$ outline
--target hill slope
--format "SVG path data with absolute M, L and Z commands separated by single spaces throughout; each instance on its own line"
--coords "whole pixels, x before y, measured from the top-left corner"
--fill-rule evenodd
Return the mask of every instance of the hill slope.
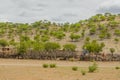
M 30 40 L 32 41 L 37 40 L 43 42 L 55 42 L 60 43 L 61 46 L 65 44 L 70 43 L 75 44 L 77 47 L 76 51 L 81 51 L 85 41 L 88 39 L 92 40 L 96 40 L 99 42 L 104 42 L 105 46 L 102 52 L 109 53 L 110 53 L 109 49 L 111 48 L 115 48 L 115 52 L 118 53 L 120 52 L 119 46 L 120 47 L 119 43 L 120 35 L 120 15 L 113 15 L 109 13 L 104 13 L 106 14 L 98 14 L 86 20 L 82 20 L 78 22 L 73 24 L 67 23 L 62 24 L 52 23 L 48 21 L 38 21 L 30 24 L 14 23 L 7 22 L 5 23 L 1 22 L 0 25 L 0 39 L 3 40 L 7 40 L 5 41 L 9 42 L 9 46 L 15 46 L 20 43 L 19 42 L 21 38 L 24 38 L 24 40 Z

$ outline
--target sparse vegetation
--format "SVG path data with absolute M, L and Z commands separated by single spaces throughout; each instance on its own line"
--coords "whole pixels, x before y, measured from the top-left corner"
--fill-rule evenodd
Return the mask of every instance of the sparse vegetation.
M 112 44 L 114 43 L 110 41 L 115 41 L 115 43 L 118 43 L 119 42 L 120 30 L 119 31 L 120 25 L 120 19 L 119 15 L 115 15 L 108 13 L 104 13 L 106 14 L 97 14 L 88 19 L 79 21 L 80 22 L 72 23 L 73 24 L 66 22 L 68 23 L 53 23 L 49 21 L 45 20 L 44 21 L 40 20 L 30 24 L 26 23 L 18 23 L 4 22 L 0 22 L 0 35 L 1 39 L 0 40 L 0 44 L 1 48 L 9 48 L 12 50 L 10 54 L 4 54 L 5 52 L 6 51 L 2 52 L 1 57 L 8 58 L 8 57 L 12 58 L 33 59 L 50 59 L 55 60 L 59 58 L 63 59 L 64 60 L 69 60 L 69 58 L 76 58 L 77 52 L 82 52 L 82 51 L 84 48 L 87 52 L 89 56 L 96 55 L 96 57 L 95 56 L 94 60 L 98 60 L 99 57 L 97 57 L 99 55 L 104 52 L 109 53 L 109 48 L 110 44 L 107 43 L 111 43 L 112 47 L 115 48 L 115 52 L 118 53 L 119 53 L 119 48 L 118 50 L 119 45 L 115 44 Z M 117 61 L 120 59 L 116 58 L 118 59 L 113 59 Z
M 79 69 L 77 68 L 79 67 L 76 66 L 72 67 L 73 72 L 74 71 L 77 71 Z
M 119 69 L 120 69 L 120 67 L 119 67 L 118 66 L 114 68 L 118 70 Z
M 86 71 L 85 70 L 81 70 L 81 74 L 84 75 L 86 75 Z
M 50 66 L 47 64 L 43 64 L 43 66 L 42 64 L 43 68 L 48 68 Z
M 83 48 L 84 48 L 90 52 L 88 53 L 94 53 L 96 56 L 101 50 L 102 52 L 102 50 L 105 46 L 105 44 L 103 43 L 99 44 L 96 40 L 93 40 L 93 41 L 85 43 L 83 46 Z
M 72 41 L 78 41 L 79 38 L 80 40 L 80 35 L 72 33 L 71 33 L 70 37 Z
M 96 71 L 98 67 L 96 63 L 94 61 L 93 65 L 89 66 L 89 72 L 95 72 Z
M 56 68 L 56 64 L 50 64 L 50 66 L 49 64 L 50 68 Z
M 8 42 L 7 41 L 2 39 L 1 41 L 0 39 L 0 46 L 4 47 L 8 45 Z
M 76 47 L 76 45 L 72 44 L 67 44 L 63 45 L 63 50 L 68 51 L 75 51 Z
M 112 53 L 112 56 L 115 51 L 115 49 L 114 48 L 110 48 L 110 52 Z
M 114 39 L 117 44 L 119 41 L 119 40 L 120 39 L 116 38 Z

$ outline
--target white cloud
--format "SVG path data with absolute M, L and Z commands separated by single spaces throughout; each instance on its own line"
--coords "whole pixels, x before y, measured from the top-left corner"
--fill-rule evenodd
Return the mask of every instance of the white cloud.
M 51 21 L 62 22 L 75 22 L 81 20 L 79 19 L 84 19 L 89 17 L 95 14 L 96 14 L 96 10 L 99 5 L 100 4 L 105 0 L 0 0 L 0 21 L 4 21 L 7 20 L 5 21 L 20 22 L 33 22 L 38 20 L 42 20 L 46 19 Z
M 99 7 L 98 12 L 104 13 L 107 12 L 116 13 L 120 13 L 120 0 L 107 0 L 103 2 Z

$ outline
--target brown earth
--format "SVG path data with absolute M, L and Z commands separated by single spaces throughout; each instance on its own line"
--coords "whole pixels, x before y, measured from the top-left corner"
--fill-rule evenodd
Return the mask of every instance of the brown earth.
M 87 71 L 88 71 L 88 69 L 87 67 L 93 63 L 91 62 L 84 62 L 78 61 L 74 62 L 66 61 L 51 61 L 35 60 L 23 60 L 7 59 L 0 59 L 0 80 L 120 80 L 120 70 L 116 70 L 115 68 L 116 66 L 120 66 L 120 62 L 97 62 L 97 63 L 99 67 L 97 71 L 93 73 L 87 73 L 84 77 L 81 73 L 82 68 L 83 69 Z M 49 63 L 47 64 L 55 63 L 57 66 L 58 67 L 54 69 L 48 68 L 43 68 L 42 65 L 43 64 L 45 63 Z M 77 71 L 72 71 L 72 66 L 78 66 L 79 68 L 79 70 Z

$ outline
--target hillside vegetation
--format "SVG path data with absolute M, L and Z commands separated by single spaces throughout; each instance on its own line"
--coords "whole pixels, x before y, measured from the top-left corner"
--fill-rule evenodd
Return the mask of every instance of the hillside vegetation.
M 58 23 L 53 23 L 49 21 L 46 20 L 42 21 L 38 21 L 30 24 L 26 23 L 25 24 L 21 23 L 2 22 L 0 22 L 0 45 L 1 47 L 5 47 L 7 46 L 16 48 L 20 54 L 23 53 L 24 53 L 28 50 L 31 49 L 35 51 L 45 51 L 58 50 L 77 51 L 83 51 L 81 50 L 86 49 L 90 52 L 98 53 L 102 52 L 107 53 L 113 52 L 111 53 L 119 53 L 120 51 L 119 47 L 120 47 L 119 43 L 120 37 L 120 16 L 119 14 L 115 15 L 108 13 L 104 13 L 106 14 L 98 14 L 88 19 L 79 21 L 80 22 L 74 23 L 66 23 L 62 24 Z

